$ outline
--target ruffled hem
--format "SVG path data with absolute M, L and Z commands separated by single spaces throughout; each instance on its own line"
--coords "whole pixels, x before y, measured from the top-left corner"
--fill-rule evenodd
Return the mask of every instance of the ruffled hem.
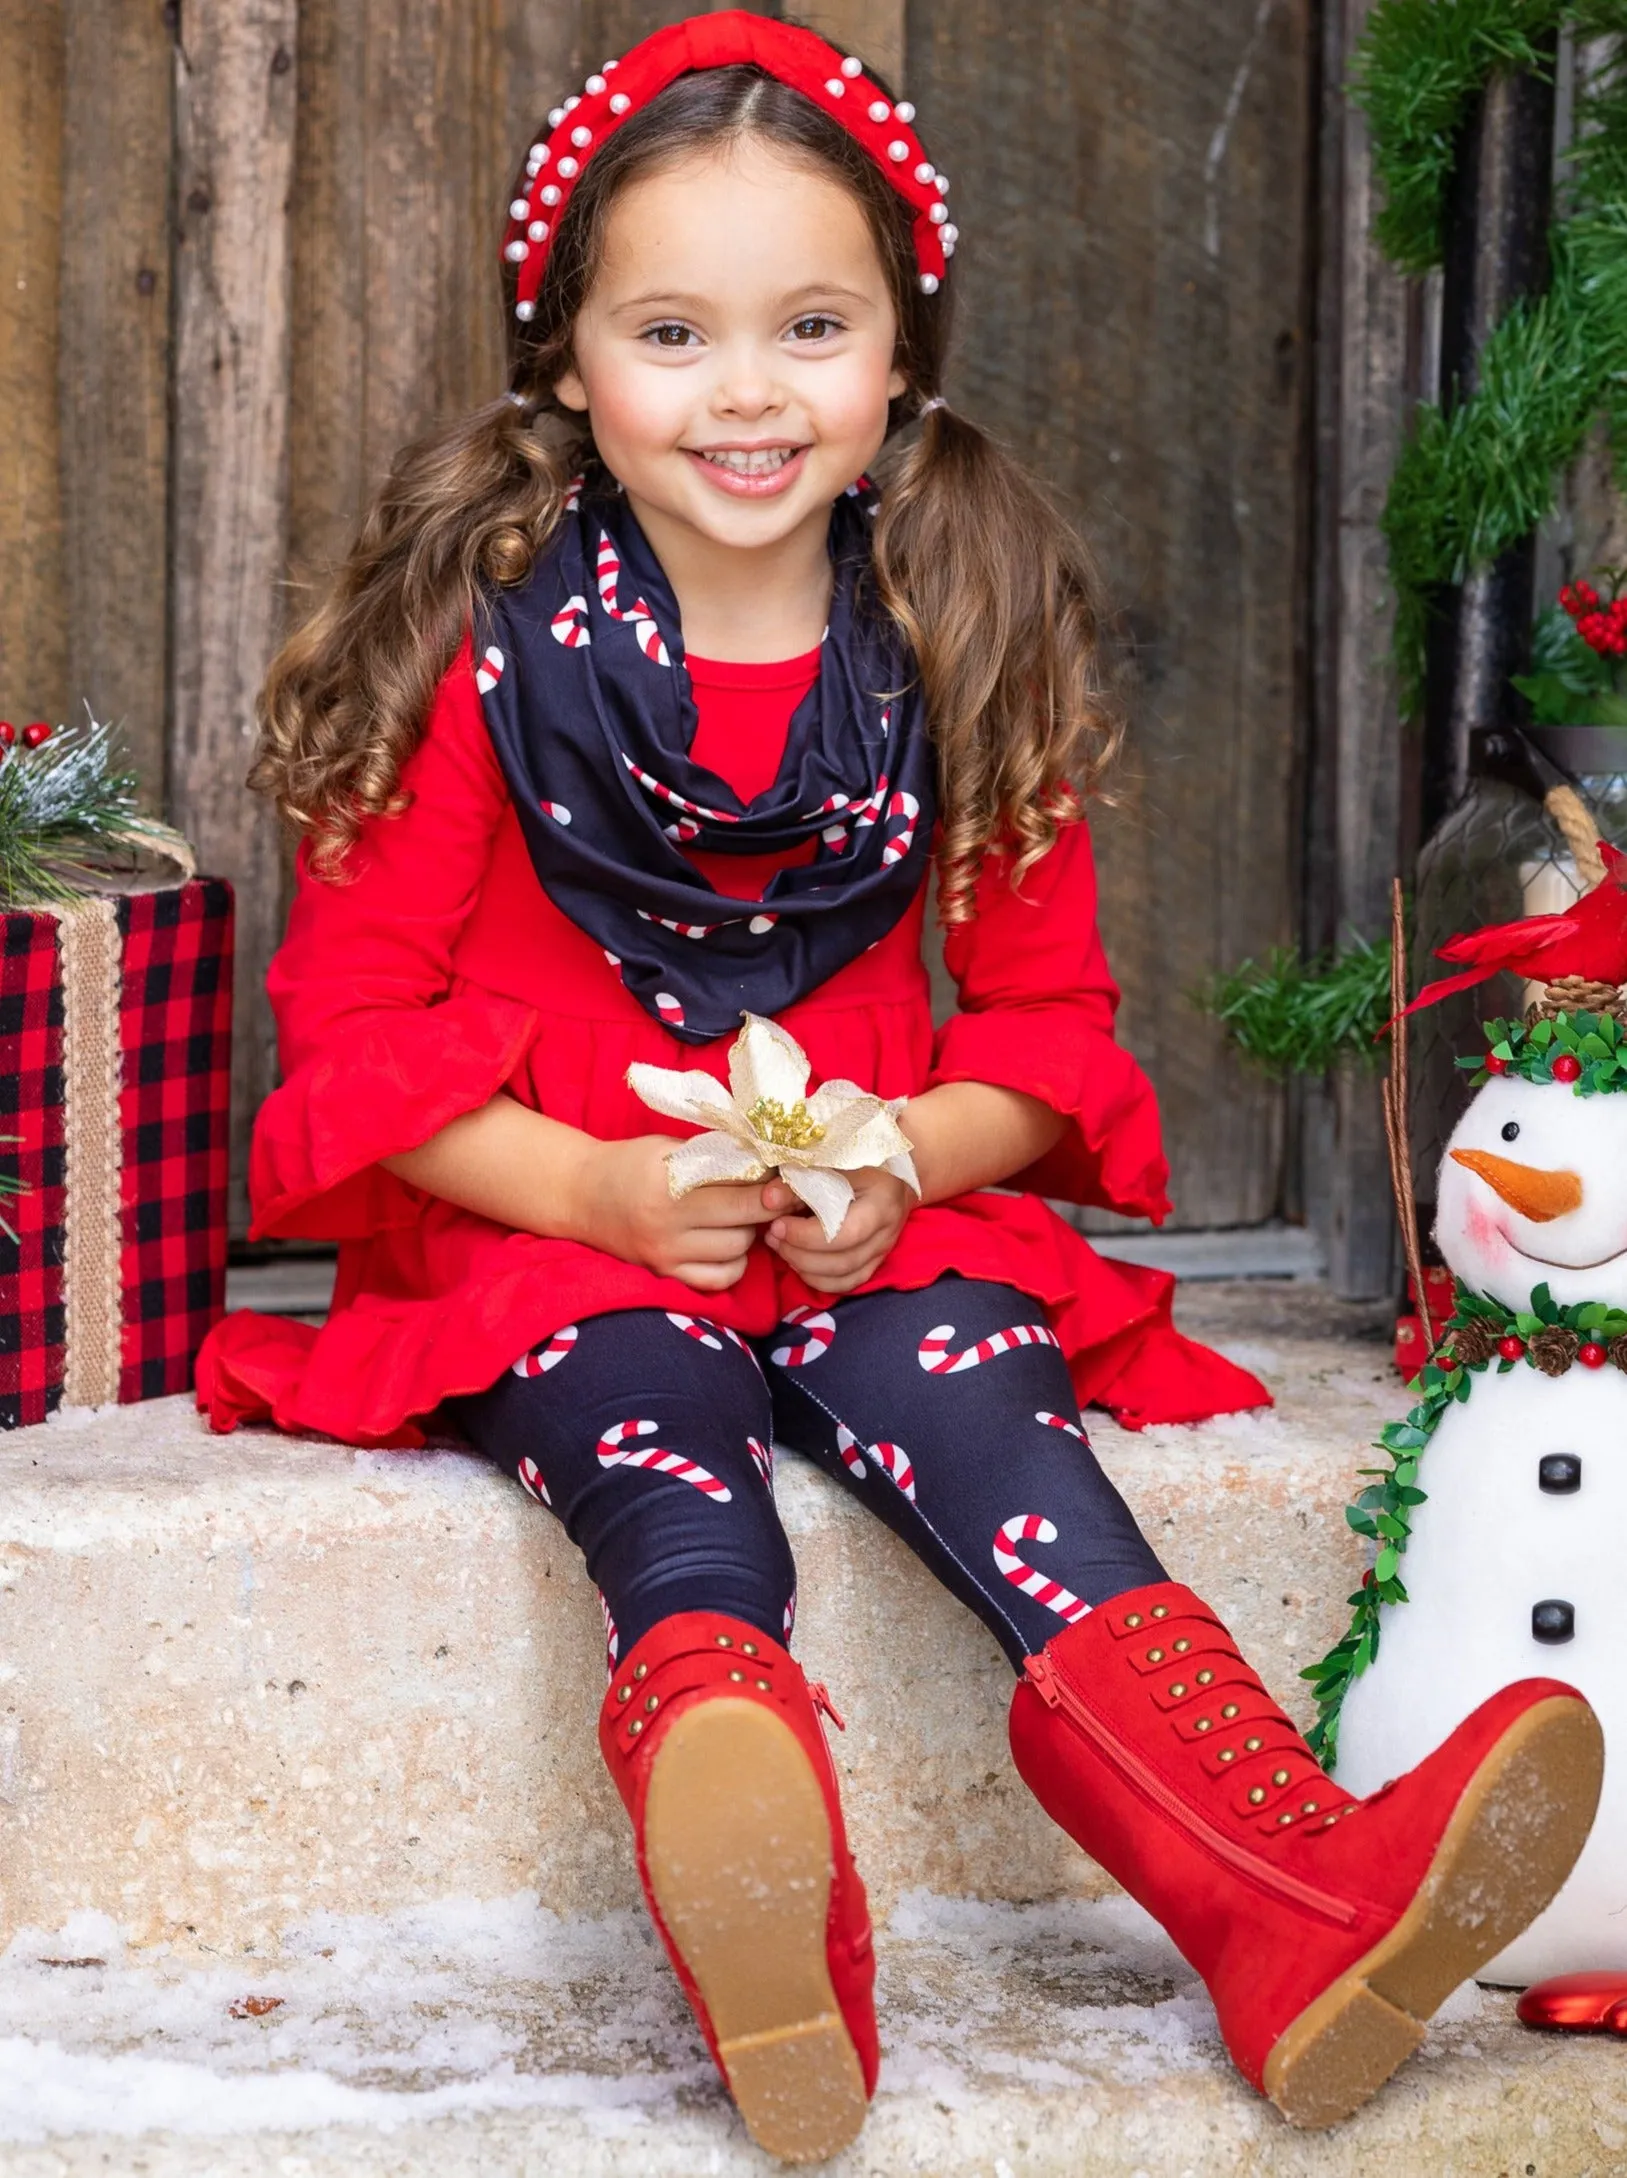
M 536 1033 L 536 1009 L 481 990 L 468 989 L 437 1005 L 372 1010 L 358 1020 L 352 1038 L 297 1067 L 263 1104 L 254 1129 L 249 1185 L 255 1213 L 252 1236 L 353 1240 L 417 1222 L 428 1197 L 379 1168 L 379 1160 L 419 1146 L 453 1119 L 484 1105 L 511 1077 Z
M 209 1335 L 198 1363 L 198 1403 L 218 1431 L 252 1420 L 376 1449 L 419 1445 L 427 1419 L 444 1399 L 485 1387 L 524 1352 L 568 1323 L 619 1310 L 652 1308 L 705 1314 L 748 1336 L 764 1336 L 796 1305 L 829 1305 L 758 1247 L 743 1278 L 728 1294 L 704 1296 L 591 1248 L 490 1229 L 489 1249 L 472 1239 L 464 1279 L 432 1297 L 393 1298 L 383 1291 L 385 1263 L 347 1263 L 341 1289 L 354 1295 L 320 1330 L 246 1312 L 228 1317 Z M 1056 1330 L 1082 1404 L 1102 1405 L 1132 1429 L 1268 1404 L 1271 1396 L 1251 1375 L 1175 1331 L 1169 1314 L 1174 1281 L 1168 1274 L 1104 1259 L 1037 1198 L 986 1191 L 912 1216 L 883 1274 L 863 1290 L 917 1290 L 950 1273 L 1008 1283 L 1041 1306 Z
M 944 1082 L 980 1082 L 1032 1095 L 1070 1120 L 1068 1128 L 1053 1150 L 1011 1181 L 1013 1188 L 1160 1222 L 1169 1213 L 1168 1178 L 1155 1092 L 1131 1053 L 1083 1020 L 1077 1007 L 1060 1004 L 953 1015 L 938 1032 L 928 1088 Z

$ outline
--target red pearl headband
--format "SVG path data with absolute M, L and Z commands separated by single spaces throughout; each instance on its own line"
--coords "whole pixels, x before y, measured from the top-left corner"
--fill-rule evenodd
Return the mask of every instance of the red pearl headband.
M 532 145 L 527 158 L 528 192 L 512 201 L 502 257 L 518 267 L 515 316 L 523 322 L 533 318 L 552 239 L 587 161 L 627 118 L 683 74 L 740 64 L 754 65 L 802 94 L 841 123 L 914 210 L 913 237 L 923 292 L 936 293 L 958 237 L 943 200 L 949 185 L 926 158 L 912 127 L 914 106 L 891 102 L 863 74 L 862 62 L 839 53 L 811 31 L 738 10 L 690 18 L 655 33 L 587 79 L 584 90 L 549 113 L 551 136 Z

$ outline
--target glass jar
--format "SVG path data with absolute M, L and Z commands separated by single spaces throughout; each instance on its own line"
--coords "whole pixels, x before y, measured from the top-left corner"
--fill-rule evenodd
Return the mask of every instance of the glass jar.
M 1411 991 L 1454 972 L 1436 955 L 1452 936 L 1531 915 L 1562 911 L 1585 889 L 1562 831 L 1543 799 L 1554 784 L 1572 783 L 1597 820 L 1598 836 L 1627 850 L 1627 727 L 1532 727 L 1483 729 L 1472 738 L 1470 788 L 1421 849 L 1417 872 L 1410 968 Z M 1438 1171 L 1448 1139 L 1469 1098 L 1468 1077 L 1454 1062 L 1482 1048 L 1481 1022 L 1522 1014 L 1533 993 L 1513 974 L 1502 973 L 1414 1015 L 1410 1025 L 1410 1132 L 1413 1178 L 1422 1234 L 1432 1229 Z

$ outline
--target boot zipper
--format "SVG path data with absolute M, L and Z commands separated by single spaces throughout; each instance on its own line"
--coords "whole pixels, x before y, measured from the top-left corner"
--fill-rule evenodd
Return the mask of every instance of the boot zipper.
M 835 1707 L 823 1682 L 807 1681 L 807 1691 L 816 1710 L 830 1719 L 837 1729 L 845 1733 L 846 1727 L 845 1721 Z
M 1025 1675 L 1049 1708 L 1063 1711 L 1097 1749 L 1139 1792 L 1216 1857 L 1261 1888 L 1346 1927 L 1358 1919 L 1357 1908 L 1269 1865 L 1256 1853 L 1221 1832 L 1187 1807 L 1140 1757 L 1119 1742 L 1058 1673 L 1043 1653 L 1025 1659 Z

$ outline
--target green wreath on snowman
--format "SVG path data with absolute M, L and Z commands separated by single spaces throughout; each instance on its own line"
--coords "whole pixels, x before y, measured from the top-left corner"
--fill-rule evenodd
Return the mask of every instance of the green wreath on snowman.
M 1365 1795 L 1419 1762 L 1484 1698 L 1537 1669 L 1574 1683 L 1598 1712 L 1608 1748 L 1604 1792 L 1591 1838 L 1560 1896 L 1480 1977 L 1518 1987 L 1561 1973 L 1627 1971 L 1627 1759 L 1608 1760 L 1613 1746 L 1627 1750 L 1627 1686 L 1619 1646 L 1627 1504 L 1627 858 L 1601 841 L 1604 878 L 1570 910 L 1457 937 L 1441 956 L 1468 965 L 1420 992 L 1407 1012 L 1509 969 L 1539 990 L 1524 1019 L 1488 1021 L 1486 1055 L 1461 1061 L 1476 1090 L 1447 1147 L 1438 1186 L 1437 1246 L 1455 1278 L 1455 1314 L 1413 1386 L 1416 1404 L 1378 1439 L 1389 1465 L 1375 1470 L 1345 1517 L 1376 1545 L 1376 1561 L 1353 1598 L 1350 1632 L 1304 1676 L 1314 1684 L 1320 1717 L 1310 1739 L 1345 1789 Z

